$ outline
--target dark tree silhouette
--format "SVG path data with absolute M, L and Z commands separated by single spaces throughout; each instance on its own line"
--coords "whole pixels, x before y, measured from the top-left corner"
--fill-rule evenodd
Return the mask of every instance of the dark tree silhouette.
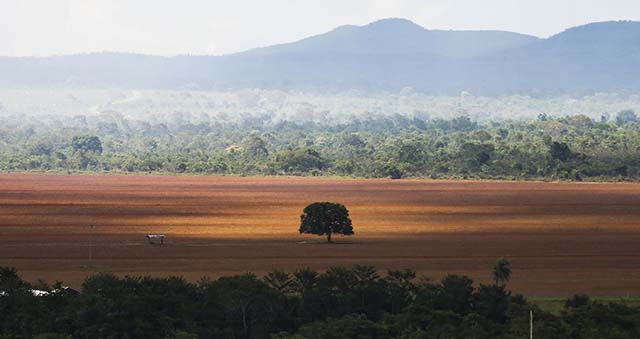
M 303 211 L 301 216 L 300 233 L 306 233 L 318 235 L 327 235 L 327 242 L 332 242 L 332 234 L 336 233 L 346 235 L 354 235 L 351 219 L 349 217 L 349 213 L 346 207 L 342 204 L 327 202 L 317 202 L 307 206 Z
M 633 110 L 627 110 L 619 112 L 616 116 L 616 123 L 618 126 L 622 126 L 629 123 L 637 122 L 638 118 L 636 114 Z
M 511 265 L 509 261 L 505 258 L 499 258 L 493 268 L 493 273 L 495 284 L 504 286 L 510 278 L 511 274 Z
M 566 143 L 557 142 L 553 142 L 550 147 L 550 154 L 553 159 L 557 159 L 561 161 L 566 161 L 570 159 L 572 155 L 572 152 L 569 147 Z
M 81 135 L 79 136 L 75 136 L 72 141 L 71 145 L 75 151 L 90 152 L 94 152 L 100 155 L 103 151 L 102 143 L 99 137 L 90 135 Z

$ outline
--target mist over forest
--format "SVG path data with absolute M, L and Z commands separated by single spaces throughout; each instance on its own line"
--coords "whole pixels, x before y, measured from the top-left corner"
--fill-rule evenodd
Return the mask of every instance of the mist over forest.
M 571 97 L 537 98 L 524 96 L 484 97 L 463 93 L 458 96 L 434 97 L 407 88 L 397 93 L 368 94 L 355 91 L 326 95 L 256 89 L 225 92 L 140 90 L 47 90 L 1 90 L 3 123 L 0 127 L 0 169 L 6 171 L 177 173 L 228 175 L 294 175 L 403 178 L 407 177 L 511 179 L 596 180 L 616 181 L 640 179 L 640 122 L 634 110 L 640 106 L 640 95 L 599 94 L 576 99 Z
M 223 56 L 186 56 L 166 57 L 121 53 L 100 53 L 47 57 L 0 57 L 0 116 L 36 116 L 67 117 L 81 115 L 94 116 L 114 112 L 129 118 L 167 122 L 178 119 L 193 123 L 228 120 L 251 115 L 266 121 L 310 121 L 333 124 L 348 122 L 353 119 L 397 114 L 427 120 L 436 118 L 447 119 L 464 116 L 478 122 L 530 119 L 542 114 L 553 117 L 581 114 L 599 121 L 609 119 L 620 111 L 640 109 L 640 22 L 618 21 L 594 23 L 569 29 L 545 39 L 506 31 L 448 31 L 427 29 L 408 20 L 392 18 L 376 21 L 364 26 L 345 25 L 326 33 L 290 43 L 260 48 Z
M 66 119 L 78 116 L 98 117 L 115 114 L 134 120 L 144 120 L 169 123 L 179 121 L 197 124 L 210 122 L 235 121 L 250 116 L 258 118 L 265 122 L 275 123 L 283 121 L 312 122 L 329 125 L 346 123 L 352 120 L 396 115 L 427 120 L 436 118 L 449 119 L 464 116 L 480 122 L 535 119 L 540 113 L 552 117 L 562 117 L 581 114 L 596 120 L 611 119 L 620 111 L 629 110 L 640 111 L 640 94 L 599 93 L 592 95 L 577 97 L 566 95 L 549 97 L 543 96 L 516 95 L 495 97 L 475 95 L 466 91 L 454 96 L 436 96 L 425 94 L 408 87 L 396 92 L 373 93 L 359 90 L 330 93 L 253 89 L 246 89 L 231 91 L 149 90 L 60 88 L 56 89 L 44 88 L 0 89 L 0 116 L 22 120 L 34 117 L 39 120 L 45 117 L 52 119 Z
M 37 58 L 0 58 L 0 118 L 0 170 L 7 171 L 194 173 L 224 175 L 326 175 L 355 177 L 592 180 L 620 181 L 640 179 L 640 125 L 636 112 L 640 112 L 640 22 L 624 21 L 596 23 L 569 29 L 546 39 L 503 31 L 431 31 L 404 19 L 385 19 L 363 26 L 341 26 L 329 32 L 292 43 L 260 48 L 225 56 L 191 56 L 163 57 L 129 54 L 106 53 Z

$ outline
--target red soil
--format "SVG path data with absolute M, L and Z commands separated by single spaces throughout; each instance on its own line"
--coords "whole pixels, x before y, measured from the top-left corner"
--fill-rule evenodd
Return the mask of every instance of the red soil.
M 640 295 L 640 184 L 499 182 L 479 181 L 358 180 L 313 178 L 267 178 L 4 174 L 0 178 L 0 265 L 16 266 L 26 279 L 62 280 L 77 287 L 85 276 L 100 270 L 124 274 L 181 275 L 191 279 L 250 271 L 261 273 L 275 268 L 294 269 L 309 266 L 320 270 L 333 265 L 371 264 L 383 269 L 413 268 L 436 279 L 446 273 L 465 273 L 480 281 L 487 281 L 492 263 L 503 255 L 512 261 L 514 273 L 510 286 L 516 292 L 539 295 L 566 295 L 577 293 L 600 295 Z M 299 215 L 305 205 L 315 201 L 333 201 L 343 203 L 350 209 L 356 236 L 336 239 L 337 244 L 327 246 L 320 237 L 298 234 Z M 149 233 L 167 233 L 166 245 L 149 245 L 143 236 Z

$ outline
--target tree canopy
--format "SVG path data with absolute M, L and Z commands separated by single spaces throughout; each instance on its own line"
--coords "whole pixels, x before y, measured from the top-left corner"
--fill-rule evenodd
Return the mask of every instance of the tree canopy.
M 454 179 L 475 178 L 479 179 L 540 180 L 640 181 L 640 124 L 632 113 L 619 113 L 620 121 L 594 120 L 584 115 L 561 117 L 546 116 L 533 120 L 477 122 L 465 117 L 457 117 L 449 120 L 429 119 L 400 115 L 372 115 L 344 122 L 301 120 L 269 121 L 267 116 L 200 117 L 187 120 L 184 115 L 174 114 L 165 121 L 149 121 L 110 115 L 88 116 L 82 115 L 67 119 L 10 117 L 2 119 L 0 126 L 0 171 L 112 172 L 117 173 L 141 172 L 228 175 L 283 175 Z
M 338 203 L 324 202 L 317 202 L 309 205 L 303 210 L 299 232 L 318 235 L 327 235 L 327 242 L 332 242 L 332 234 L 336 233 L 349 236 L 354 234 L 352 223 L 347 208 L 343 205 Z
M 502 285 L 475 284 L 471 278 L 461 275 L 448 275 L 438 281 L 416 276 L 416 272 L 408 269 L 381 272 L 370 266 L 357 265 L 353 267 L 332 267 L 321 273 L 307 268 L 292 272 L 274 271 L 262 277 L 249 273 L 212 279 L 205 278 L 195 283 L 178 277 L 120 276 L 103 273 L 87 277 L 79 293 L 64 288 L 60 282 L 50 287 L 44 282 L 32 284 L 21 279 L 15 269 L 0 267 L 0 339 L 82 338 L 192 339 L 229 338 L 249 339 L 258 338 L 290 339 L 339 338 L 451 338 L 504 339 L 527 338 L 529 331 L 529 312 L 534 311 L 535 338 L 555 339 L 576 338 L 594 339 L 607 338 L 635 339 L 640 337 L 640 307 L 623 302 L 605 303 L 581 294 L 570 298 L 552 314 L 520 295 L 514 295 Z
M 102 144 L 100 139 L 96 136 L 88 135 L 81 135 L 79 136 L 75 136 L 72 140 L 71 144 L 74 150 L 78 151 L 93 152 L 100 154 L 103 150 Z

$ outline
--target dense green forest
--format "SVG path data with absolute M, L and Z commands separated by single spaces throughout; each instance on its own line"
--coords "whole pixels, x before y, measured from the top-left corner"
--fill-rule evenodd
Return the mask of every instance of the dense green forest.
M 114 172 L 185 173 L 223 175 L 290 175 L 409 178 L 452 178 L 637 181 L 640 177 L 640 124 L 635 113 L 628 109 L 609 119 L 606 115 L 596 120 L 582 114 L 553 119 L 542 113 L 536 119 L 511 121 L 505 120 L 477 122 L 463 115 L 449 120 L 423 118 L 405 115 L 371 115 L 343 122 L 315 120 L 295 120 L 275 119 L 270 114 L 250 114 L 226 115 L 190 120 L 177 113 L 164 120 L 127 118 L 115 112 L 90 116 L 81 115 L 65 118 L 51 116 L 37 117 L 7 116 L 0 127 L 0 171 Z
M 0 338 L 38 338 L 42 339 L 85 338 L 172 338 L 176 339 L 217 338 L 341 339 L 345 338 L 492 338 L 529 338 L 530 310 L 534 316 L 533 330 L 536 338 L 633 339 L 640 337 L 640 309 L 623 303 L 604 303 L 590 300 L 588 296 L 580 295 L 569 298 L 558 313 L 545 312 L 521 295 L 513 295 L 506 287 L 510 271 L 507 261 L 499 259 L 494 269 L 494 284 L 478 284 L 466 276 L 449 275 L 438 281 L 417 277 L 413 270 L 390 271 L 380 275 L 373 267 L 331 268 L 322 273 L 304 269 L 293 272 L 275 271 L 261 277 L 251 274 L 222 277 L 216 280 L 204 278 L 194 284 L 181 278 L 119 277 L 104 273 L 87 278 L 79 292 L 63 288 L 61 282 L 49 287 L 44 283 L 30 284 L 22 280 L 14 269 L 0 266 Z

